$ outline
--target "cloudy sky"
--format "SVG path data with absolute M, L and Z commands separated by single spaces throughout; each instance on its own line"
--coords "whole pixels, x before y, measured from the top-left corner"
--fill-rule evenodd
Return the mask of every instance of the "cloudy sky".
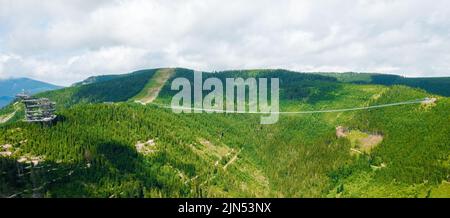
M 45 0 L 0 0 L 0 78 L 27 77 L 63 85 L 67 85 L 93 75 L 123 73 L 139 69 L 177 66 L 207 71 L 212 70 L 261 68 L 281 68 L 299 71 L 347 71 L 392 73 L 408 76 L 450 76 L 450 3 L 446 0 L 328 0 L 293 1 L 237 0 L 133 0 L 127 1 L 95 0 Z

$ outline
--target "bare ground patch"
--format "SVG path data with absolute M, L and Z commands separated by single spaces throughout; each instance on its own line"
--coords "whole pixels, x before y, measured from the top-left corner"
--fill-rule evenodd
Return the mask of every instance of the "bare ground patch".
M 11 144 L 7 144 L 3 145 L 0 145 L 0 156 L 8 157 L 12 155 L 14 151 L 14 150 Z
M 136 100 L 134 101 L 138 103 L 144 104 L 144 105 L 152 102 L 158 97 L 159 93 L 166 82 L 174 73 L 176 71 L 173 69 L 160 69 L 154 74 L 149 83 L 150 83 L 148 87 L 144 88 L 145 93 L 143 97 Z
M 0 116 L 0 124 L 8 122 L 11 118 L 13 118 L 17 111 L 15 111 L 11 113 L 3 116 Z
M 137 152 L 142 154 L 147 155 L 151 154 L 157 151 L 156 144 L 155 140 L 154 139 L 150 139 L 145 142 L 142 142 L 138 141 L 135 146 Z
M 45 160 L 45 157 L 43 156 L 35 156 L 30 154 L 26 154 L 24 155 L 19 157 L 17 161 L 17 162 L 21 163 L 25 163 L 32 164 L 35 166 L 37 165 L 41 162 Z
M 383 138 L 383 136 L 381 135 L 373 135 L 369 134 L 369 136 L 364 138 L 360 138 L 359 141 L 359 143 L 361 150 L 368 151 L 372 150 L 375 146 L 382 142 Z
M 383 136 L 380 134 L 363 132 L 359 130 L 351 130 L 347 128 L 342 126 L 338 126 L 337 128 L 336 126 L 336 136 L 339 138 L 346 138 L 350 141 L 351 145 L 351 150 L 350 150 L 352 154 L 357 154 L 368 153 L 375 147 L 380 144 L 383 140 Z

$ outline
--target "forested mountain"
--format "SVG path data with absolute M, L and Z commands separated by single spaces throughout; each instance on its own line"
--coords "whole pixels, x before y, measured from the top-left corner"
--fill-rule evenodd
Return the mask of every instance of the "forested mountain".
M 184 77 L 193 82 L 193 72 L 187 68 L 145 70 L 123 75 L 95 79 L 66 88 L 37 94 L 57 102 L 58 120 L 51 124 L 31 124 L 20 121 L 23 114 L 20 104 L 11 104 L 0 111 L 0 116 L 13 116 L 0 126 L 0 192 L 1 197 L 102 197 L 450 197 L 450 98 L 430 93 L 423 90 L 393 83 L 384 85 L 343 80 L 337 76 L 299 73 L 283 70 L 251 70 L 219 72 L 203 75 L 204 79 L 215 76 L 223 81 L 226 77 L 280 77 L 280 111 L 309 111 L 373 106 L 428 98 L 434 101 L 355 111 L 307 114 L 283 114 L 275 125 L 261 125 L 258 114 L 228 114 L 208 113 L 176 114 L 157 105 L 168 105 L 175 92 L 169 88 L 174 78 Z M 145 105 L 135 102 L 147 95 L 157 95 L 153 103 Z
M 423 89 L 431 93 L 432 93 L 449 97 L 450 95 L 450 77 L 425 77 L 409 78 L 396 75 L 379 74 L 361 73 L 322 73 L 319 75 L 331 76 L 337 78 L 339 81 L 363 84 L 372 84 L 389 85 L 387 86 L 396 85 L 403 85 Z
M 14 99 L 16 94 L 25 91 L 31 94 L 35 94 L 40 92 L 58 89 L 62 87 L 43 82 L 26 78 L 19 78 L 15 79 L 10 79 L 0 80 L 0 108 L 1 108 L 10 103 Z

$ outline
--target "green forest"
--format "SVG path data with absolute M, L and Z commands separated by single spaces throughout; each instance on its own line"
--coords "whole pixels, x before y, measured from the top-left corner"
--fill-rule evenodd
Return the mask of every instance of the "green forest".
M 145 93 L 160 69 L 143 70 L 124 75 L 94 77 L 67 88 L 41 93 L 35 96 L 48 98 L 57 103 L 57 119 L 51 123 L 28 123 L 22 121 L 24 114 L 22 102 L 15 102 L 0 110 L 0 116 L 14 116 L 0 125 L 0 197 L 98 197 L 102 198 L 145 197 L 303 197 L 344 198 L 349 197 L 450 198 L 450 103 L 450 79 L 405 82 L 387 75 L 358 74 L 354 81 L 347 75 L 303 73 L 281 70 L 242 70 L 205 73 L 203 79 L 214 77 L 224 80 L 231 77 L 280 78 L 280 111 L 305 111 L 373 106 L 427 98 L 434 100 L 430 102 L 345 112 L 305 114 L 282 114 L 277 124 L 261 125 L 258 114 L 236 114 L 206 113 L 178 114 L 157 105 L 167 105 L 176 92 L 169 88 L 174 78 L 184 77 L 193 82 L 193 70 L 174 67 L 174 74 L 164 83 L 153 104 L 144 105 L 135 102 L 136 96 Z

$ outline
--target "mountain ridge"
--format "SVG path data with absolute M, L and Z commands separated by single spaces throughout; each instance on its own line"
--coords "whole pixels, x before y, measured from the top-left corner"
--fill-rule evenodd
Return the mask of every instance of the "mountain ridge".
M 392 74 L 358 72 L 303 72 L 280 69 L 249 69 L 247 70 L 230 70 L 205 72 L 203 73 L 209 74 L 229 72 L 257 72 L 280 71 L 292 73 L 307 74 L 321 75 L 334 78 L 341 82 L 347 82 L 359 84 L 368 84 L 391 85 L 403 85 L 423 89 L 432 93 L 450 97 L 450 87 L 450 77 L 408 77 Z M 107 75 L 91 76 L 84 80 L 73 84 L 72 86 L 85 85 L 100 82 L 122 78 L 143 70 L 138 70 L 130 73 Z M 157 68 L 155 69 L 142 69 L 145 70 L 170 69 L 180 69 L 194 71 L 186 68 Z

